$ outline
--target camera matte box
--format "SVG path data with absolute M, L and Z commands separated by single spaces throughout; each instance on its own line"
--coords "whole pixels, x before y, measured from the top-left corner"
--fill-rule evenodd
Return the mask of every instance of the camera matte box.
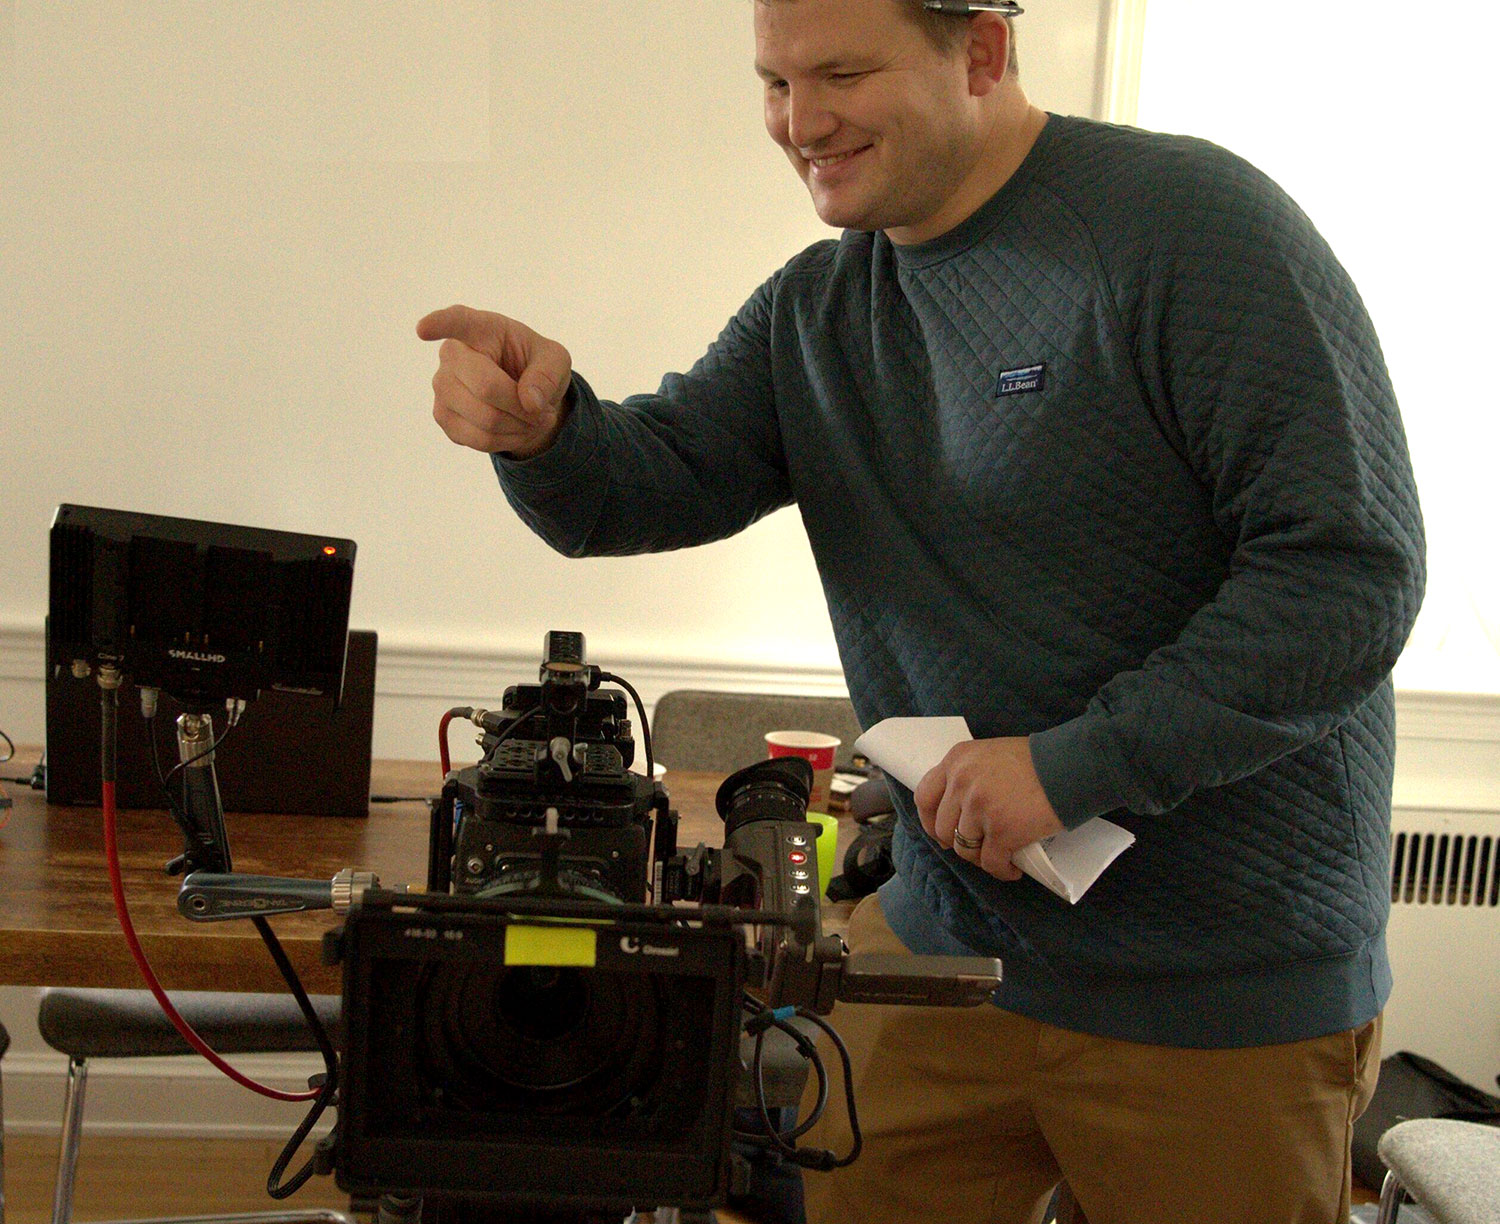
M 334 940 L 344 964 L 342 1083 L 336 1169 L 339 1186 L 357 1195 L 404 1191 L 442 1199 L 573 1209 L 670 1206 L 706 1208 L 723 1202 L 728 1186 L 731 1121 L 739 1070 L 739 1037 L 746 956 L 743 928 L 727 918 L 701 919 L 694 909 L 567 901 L 370 893 Z M 560 954 L 535 953 L 538 937 L 544 947 L 555 940 Z

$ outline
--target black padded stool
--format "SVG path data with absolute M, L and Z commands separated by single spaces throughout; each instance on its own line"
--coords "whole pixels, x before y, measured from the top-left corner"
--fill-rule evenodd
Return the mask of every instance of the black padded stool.
M 69 1057 L 62 1135 L 52 1217 L 53 1224 L 70 1224 L 89 1059 L 189 1054 L 193 1052 L 164 1015 L 154 997 L 147 990 L 51 988 L 43 992 L 37 1024 L 46 1043 Z M 223 1054 L 317 1052 L 317 1042 L 291 995 L 220 992 L 176 992 L 171 995 L 174 1006 L 211 1047 Z M 324 1208 L 176 1217 L 173 1224 L 351 1224 L 348 1215 Z M 341 1003 L 340 996 L 312 996 L 314 1007 L 332 1039 L 337 1040 Z M 156 1219 L 131 1224 L 166 1224 Z

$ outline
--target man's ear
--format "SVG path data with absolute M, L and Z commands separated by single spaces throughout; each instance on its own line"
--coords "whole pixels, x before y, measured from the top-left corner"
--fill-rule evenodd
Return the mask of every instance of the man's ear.
M 985 96 L 999 86 L 1006 77 L 1010 58 L 1011 29 L 1000 15 L 991 13 L 979 13 L 970 18 L 970 35 L 968 49 L 968 73 L 970 92 L 974 97 Z

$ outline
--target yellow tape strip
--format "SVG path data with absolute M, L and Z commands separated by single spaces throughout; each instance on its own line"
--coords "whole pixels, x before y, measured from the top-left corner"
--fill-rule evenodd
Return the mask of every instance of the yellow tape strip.
M 511 924 L 505 930 L 504 963 L 509 966 L 592 967 L 596 964 L 596 931 L 591 928 L 572 926 L 532 926 Z

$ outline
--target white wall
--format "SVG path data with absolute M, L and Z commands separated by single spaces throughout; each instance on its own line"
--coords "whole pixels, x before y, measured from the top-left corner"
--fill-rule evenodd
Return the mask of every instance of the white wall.
M 0 408 L 5 417 L 0 632 L 34 634 L 46 610 L 46 530 L 56 504 L 70 501 L 348 536 L 359 543 L 353 623 L 378 629 L 387 648 L 535 655 L 548 627 L 583 628 L 595 656 L 838 668 L 821 593 L 796 513 L 779 513 L 732 542 L 658 558 L 565 562 L 531 537 L 505 508 L 485 459 L 450 446 L 430 419 L 432 352 L 412 328 L 426 310 L 458 300 L 512 312 L 567 343 L 579 368 L 609 397 L 654 388 L 662 372 L 690 364 L 749 293 L 791 254 L 827 234 L 760 122 L 748 0 L 542 0 L 532 3 L 337 0 L 205 6 L 193 0 L 56 4 L 25 0 L 0 8 L 0 41 L 15 45 L 0 61 L 0 280 Z M 1031 82 L 1044 104 L 1085 112 L 1095 109 L 1100 0 L 1072 0 L 1023 19 Z M 17 697 L 0 708 L 0 728 L 36 740 L 39 707 Z

